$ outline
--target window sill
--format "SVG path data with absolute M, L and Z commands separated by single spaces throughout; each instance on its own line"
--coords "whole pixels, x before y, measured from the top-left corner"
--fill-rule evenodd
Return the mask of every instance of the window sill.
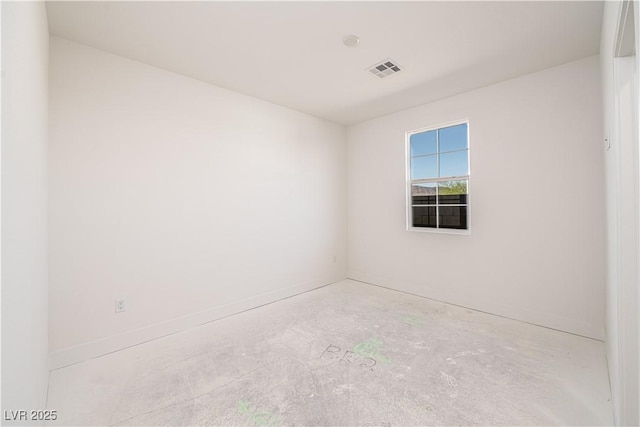
M 468 230 L 452 229 L 440 229 L 424 227 L 410 227 L 406 230 L 412 232 L 426 233 L 443 234 L 466 235 L 471 235 L 471 231 L 467 229 Z

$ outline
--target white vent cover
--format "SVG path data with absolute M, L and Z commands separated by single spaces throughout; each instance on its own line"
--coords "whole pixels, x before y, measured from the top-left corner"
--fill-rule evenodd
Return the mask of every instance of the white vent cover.
M 381 78 L 397 73 L 401 71 L 401 69 L 397 62 L 391 59 L 386 59 L 366 69 L 373 74 Z

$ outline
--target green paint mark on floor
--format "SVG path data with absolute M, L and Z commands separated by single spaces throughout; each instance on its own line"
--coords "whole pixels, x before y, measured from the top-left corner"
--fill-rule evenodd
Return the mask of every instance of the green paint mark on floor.
M 276 415 L 269 411 L 257 408 L 252 405 L 251 402 L 244 400 L 240 400 L 236 406 L 237 410 L 242 414 L 247 416 L 245 420 L 245 426 L 250 427 L 278 427 L 278 419 Z
M 402 322 L 406 323 L 410 325 L 421 325 L 423 321 L 423 320 L 420 316 L 412 315 L 408 315 L 402 318 Z
M 391 363 L 390 359 L 382 354 L 381 353 L 383 343 L 380 339 L 376 338 L 371 338 L 366 341 L 358 344 L 354 348 L 354 353 L 364 357 L 368 357 L 380 362 L 387 363 Z

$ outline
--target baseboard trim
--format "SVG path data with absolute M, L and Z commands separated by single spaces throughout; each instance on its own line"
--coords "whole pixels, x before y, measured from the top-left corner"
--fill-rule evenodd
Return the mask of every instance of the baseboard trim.
M 105 338 L 62 349 L 51 353 L 49 357 L 49 370 L 55 370 L 72 365 L 160 338 L 252 309 L 335 283 L 347 278 L 345 276 L 340 278 L 323 280 L 310 282 L 279 289 L 228 304 L 219 306 L 203 311 L 186 315 Z
M 507 306 L 490 301 L 475 299 L 471 301 L 463 300 L 440 290 L 429 288 L 419 284 L 372 275 L 356 271 L 349 271 L 348 278 L 357 281 L 434 300 L 440 302 L 457 306 L 535 325 L 599 341 L 604 341 L 604 329 L 598 330 L 592 326 L 572 319 L 519 307 Z

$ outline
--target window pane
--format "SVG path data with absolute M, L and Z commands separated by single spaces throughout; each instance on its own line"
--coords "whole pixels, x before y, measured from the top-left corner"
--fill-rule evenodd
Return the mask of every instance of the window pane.
M 412 207 L 412 217 L 413 227 L 423 227 L 436 228 L 436 206 L 430 207 L 432 206 L 426 207 Z
M 440 170 L 439 177 L 460 176 L 468 175 L 468 149 L 463 151 L 441 154 L 439 155 L 440 165 Z
M 454 229 L 467 229 L 467 206 L 439 206 L 439 228 Z
M 446 181 L 438 183 L 438 204 L 467 204 L 468 185 L 466 180 L 459 180 L 455 181 Z
M 436 130 L 426 132 L 414 134 L 410 136 L 410 145 L 411 157 L 416 156 L 428 154 L 435 154 L 437 150 L 436 137 Z
M 412 205 L 428 205 L 426 204 L 435 205 L 436 203 L 436 183 L 422 183 L 420 184 L 412 184 L 411 189 Z
M 468 148 L 467 141 L 468 143 L 467 132 L 467 123 L 439 129 L 439 151 L 441 152 L 459 150 Z
M 437 177 L 437 155 L 431 155 L 429 156 L 419 157 L 411 159 L 411 180 L 433 178 Z

